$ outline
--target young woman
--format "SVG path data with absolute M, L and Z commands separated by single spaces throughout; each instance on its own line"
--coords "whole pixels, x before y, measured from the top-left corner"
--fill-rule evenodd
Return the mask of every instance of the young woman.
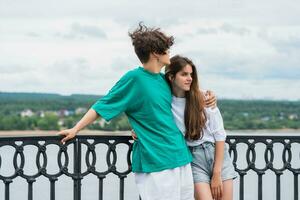
M 233 195 L 233 180 L 236 176 L 227 148 L 225 145 L 226 133 L 224 129 L 222 117 L 218 108 L 205 108 L 205 95 L 201 92 L 199 88 L 196 68 L 192 61 L 185 57 L 177 56 L 171 57 L 171 64 L 166 69 L 165 75 L 171 87 L 173 96 L 172 105 L 172 111 L 177 125 L 184 134 L 193 156 L 192 168 L 194 183 L 196 200 L 207 200 L 214 199 L 231 200 Z
M 218 108 L 205 108 L 205 93 L 199 90 L 198 81 L 196 68 L 192 61 L 185 57 L 177 56 L 171 57 L 171 64 L 165 68 L 165 76 L 171 88 L 173 96 L 172 103 L 172 112 L 177 126 L 185 136 L 187 144 L 192 152 L 193 158 L 191 165 L 193 174 L 195 198 L 197 200 L 232 200 L 233 196 L 233 179 L 237 177 L 227 149 L 225 145 L 226 133 L 224 129 L 222 117 Z

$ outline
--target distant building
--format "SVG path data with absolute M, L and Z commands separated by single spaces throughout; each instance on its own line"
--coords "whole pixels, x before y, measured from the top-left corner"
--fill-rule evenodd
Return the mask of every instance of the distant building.
M 268 116 L 264 116 L 266 117 L 262 117 L 261 120 L 264 121 L 269 121 L 270 119 L 270 117 Z
M 45 112 L 43 111 L 39 111 L 37 112 L 37 116 L 38 116 L 42 118 L 46 117 L 45 116 Z
M 31 109 L 27 109 L 25 110 L 20 113 L 21 117 L 31 117 L 35 114 L 34 113 Z
M 61 118 L 58 122 L 59 127 L 60 126 L 63 126 L 64 124 L 64 122 Z
M 111 122 L 106 122 L 105 119 L 101 118 L 101 119 L 94 121 L 93 124 L 96 124 L 100 126 L 100 127 L 104 127 L 105 124 L 109 124 Z
M 65 117 L 70 115 L 70 114 L 69 110 L 63 109 L 62 109 L 58 111 L 58 116 L 61 117 Z
M 281 120 L 284 120 L 284 116 L 279 116 L 280 121 Z
M 299 118 L 297 114 L 291 114 L 287 117 L 291 120 L 297 120 Z
M 87 109 L 83 107 L 80 107 L 75 110 L 75 114 L 79 115 L 77 114 L 83 114 L 87 112 Z
M 73 110 L 68 110 L 69 114 L 70 115 L 74 115 L 75 113 L 75 111 Z
M 241 114 L 245 117 L 248 117 L 249 115 L 249 113 L 245 112 L 244 112 Z
M 59 116 L 59 112 L 57 111 L 45 111 L 45 113 L 43 114 L 48 115 L 52 115 Z

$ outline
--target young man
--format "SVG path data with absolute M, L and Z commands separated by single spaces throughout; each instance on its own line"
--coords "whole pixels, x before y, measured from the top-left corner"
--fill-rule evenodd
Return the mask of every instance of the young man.
M 138 140 L 134 142 L 132 156 L 132 170 L 135 174 L 136 183 L 140 194 L 143 200 L 190 200 L 194 199 L 193 182 L 190 164 L 192 157 L 190 152 L 185 142 L 183 135 L 177 127 L 172 115 L 171 106 L 172 97 L 170 89 L 164 77 L 160 72 L 163 66 L 170 64 L 169 48 L 173 45 L 174 38 L 167 36 L 158 29 L 150 28 L 140 24 L 138 29 L 129 34 L 132 40 L 135 52 L 142 64 L 143 65 L 126 73 L 113 87 L 108 94 L 95 103 L 91 108 L 77 124 L 72 128 L 58 133 L 65 136 L 62 140 L 63 143 L 72 138 L 82 129 L 100 116 L 108 121 L 120 114 L 120 113 L 125 112 L 133 129 L 135 130 Z M 211 97 L 210 103 L 215 101 L 214 97 Z

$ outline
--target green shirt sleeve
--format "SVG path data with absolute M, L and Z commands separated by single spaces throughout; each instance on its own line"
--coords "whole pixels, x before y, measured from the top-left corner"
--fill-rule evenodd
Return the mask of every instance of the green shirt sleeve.
M 134 102 L 136 100 L 135 79 L 134 75 L 129 72 L 123 76 L 111 89 L 108 93 L 108 94 L 103 97 L 94 104 L 91 108 L 94 110 L 102 117 L 107 121 L 108 121 L 117 116 L 121 113 L 126 111 Z

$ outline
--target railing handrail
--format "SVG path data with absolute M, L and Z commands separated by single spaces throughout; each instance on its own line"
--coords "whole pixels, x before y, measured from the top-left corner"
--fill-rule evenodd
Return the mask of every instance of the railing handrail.
M 32 131 L 26 130 L 24 131 L 0 131 L 0 138 L 9 138 L 18 137 L 22 138 L 29 137 L 52 137 L 59 136 L 56 134 L 60 131 L 52 131 L 54 130 L 48 131 Z M 132 132 L 128 131 L 104 131 L 86 130 L 82 130 L 76 135 L 79 136 L 85 135 L 92 136 L 130 136 Z
M 257 133 L 254 134 L 248 130 L 245 133 L 244 130 L 239 130 L 243 132 L 244 133 L 241 133 L 237 130 L 233 131 L 227 131 L 227 136 L 229 137 L 233 137 L 237 136 L 241 138 L 265 137 L 267 137 L 271 136 L 272 138 L 277 137 L 300 137 L 298 130 L 293 131 L 281 132 L 277 130 L 274 130 L 274 133 L 269 131 L 273 131 L 271 130 L 267 130 L 270 132 L 264 132 L 264 131 Z M 1 130 L 0 133 L 0 138 L 17 137 L 23 138 L 28 137 L 55 137 L 59 131 L 53 130 L 48 131 L 44 130 L 17 130 L 7 131 Z M 82 130 L 76 135 L 79 136 L 131 136 L 131 131 L 112 131 L 92 130 Z

